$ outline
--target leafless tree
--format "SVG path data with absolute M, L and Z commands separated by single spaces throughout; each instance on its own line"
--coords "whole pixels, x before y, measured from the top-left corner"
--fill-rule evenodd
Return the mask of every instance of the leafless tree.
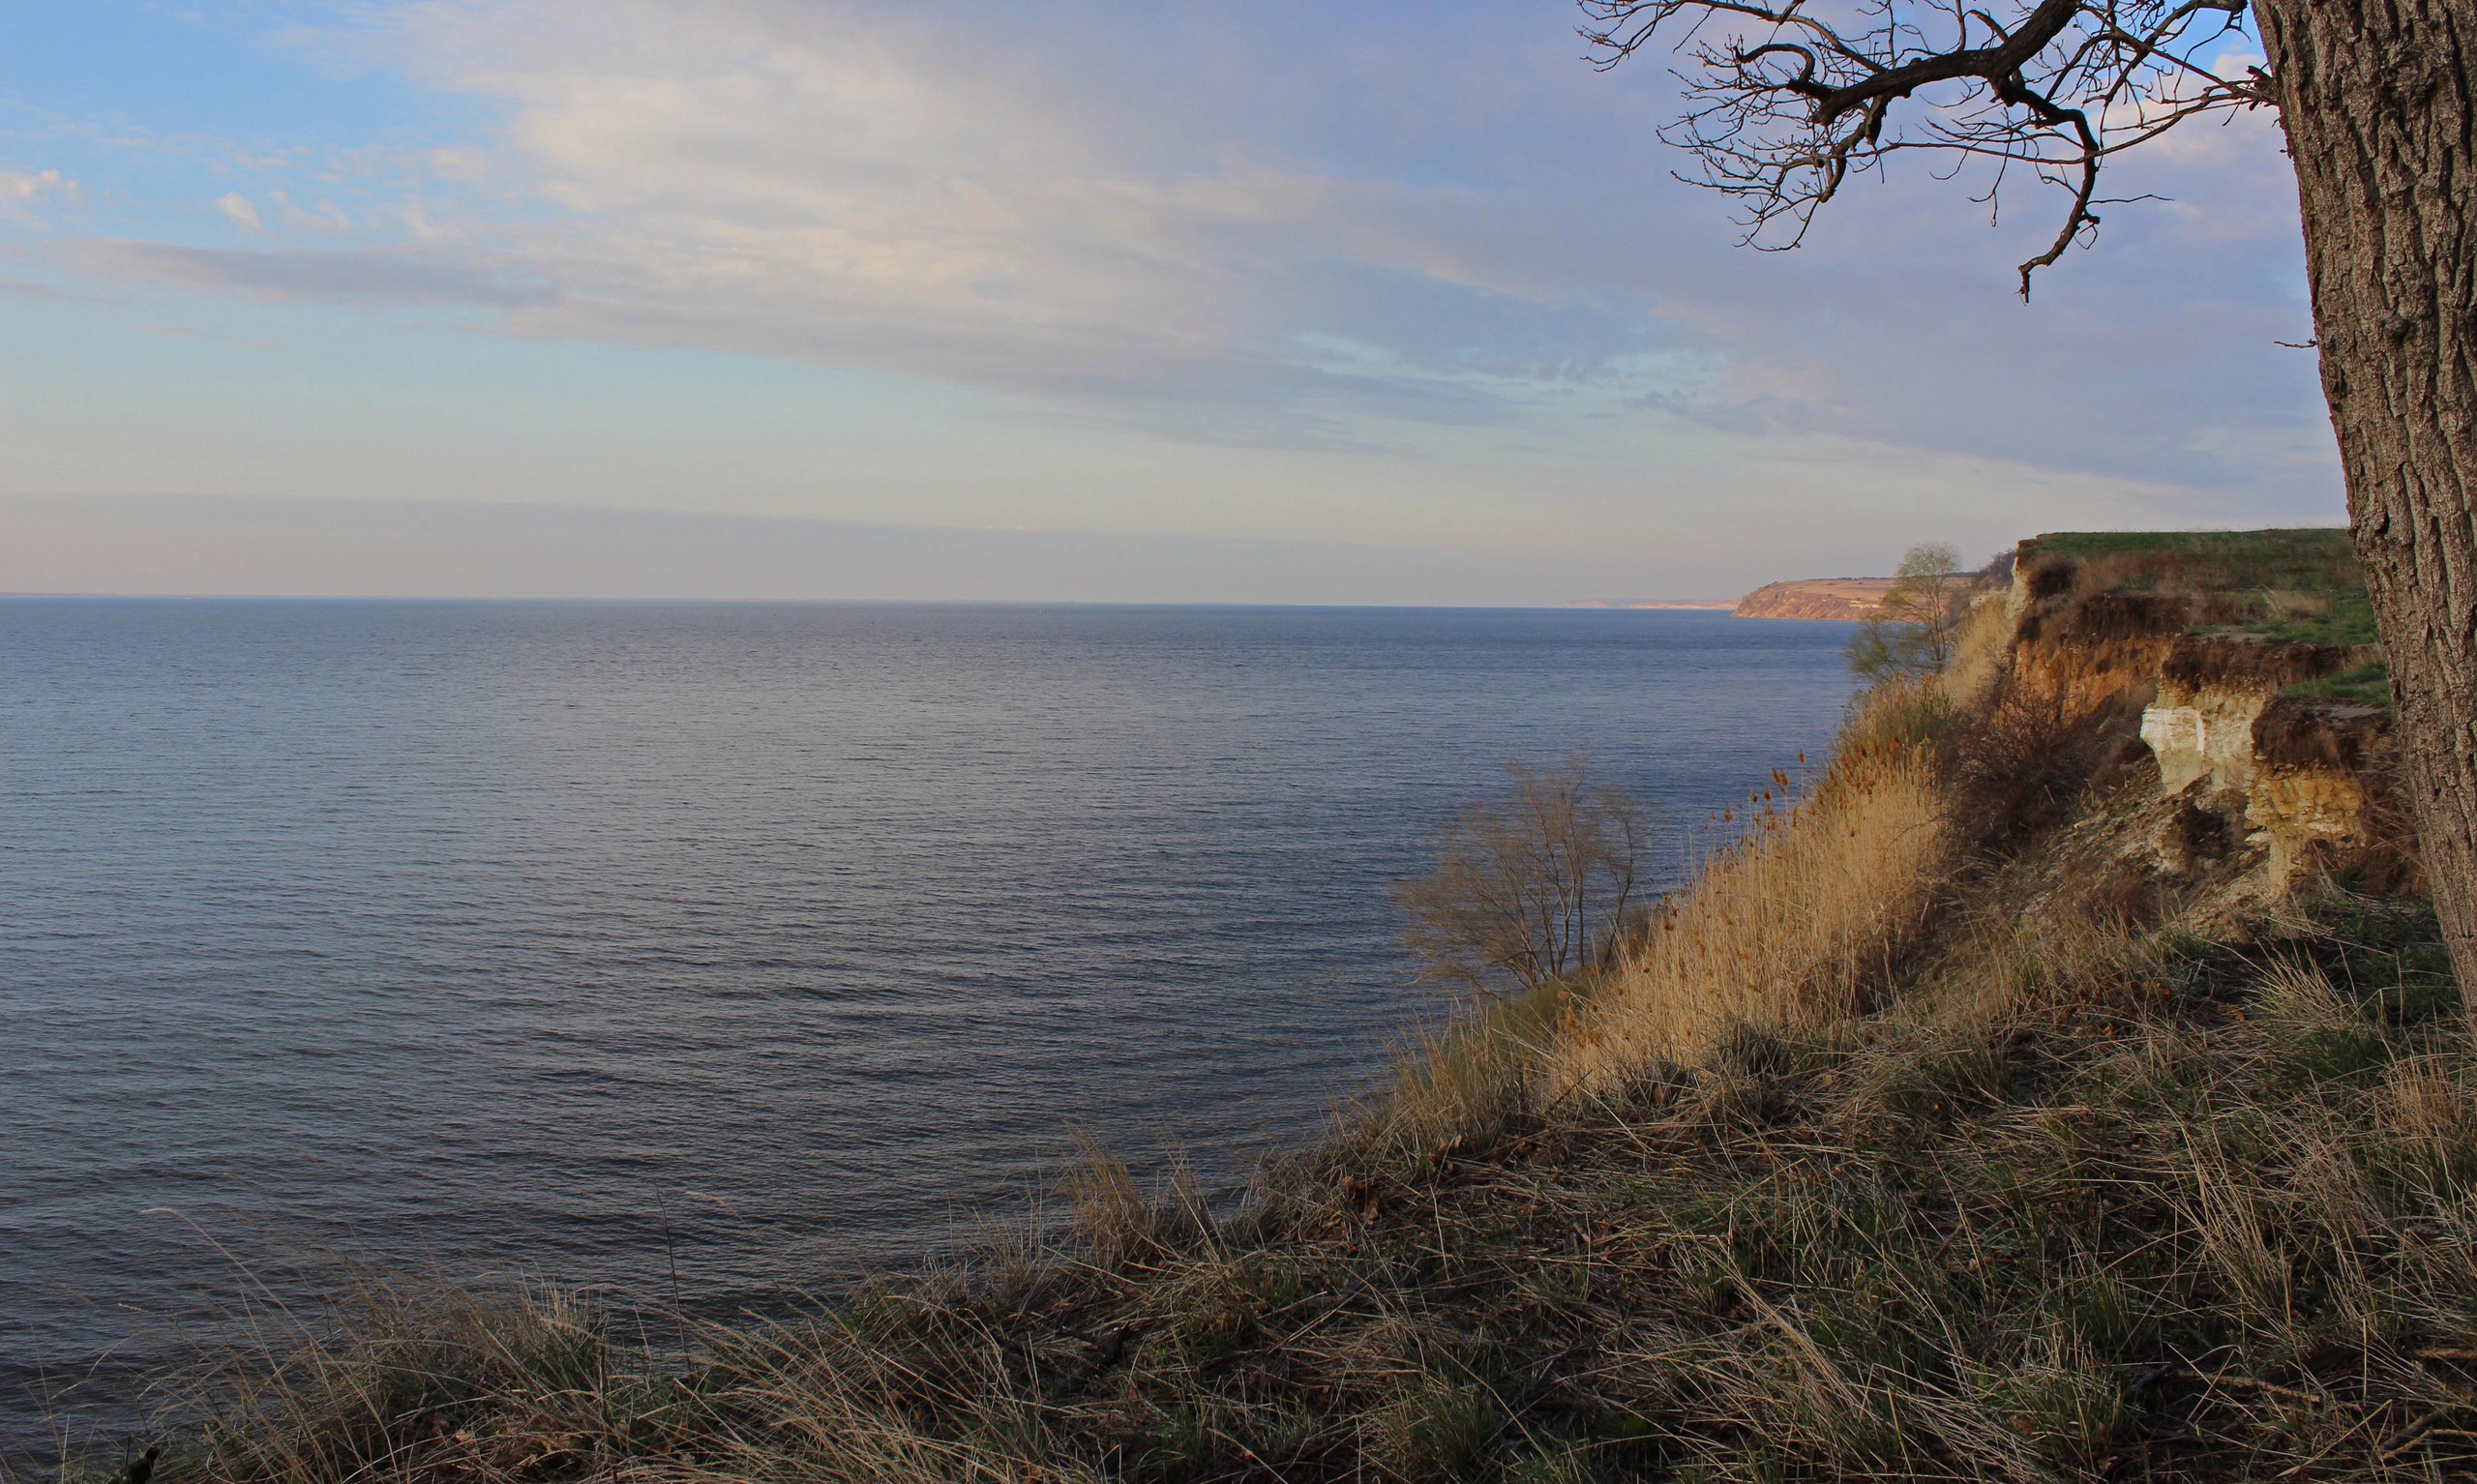
M 1613 786 L 1593 786 L 1580 757 L 1542 771 L 1513 763 L 1513 790 L 1505 804 L 1470 804 L 1439 834 L 1437 866 L 1427 876 L 1400 884 L 1396 894 L 1410 914 L 1405 939 L 1427 979 L 1481 992 L 1532 987 L 1605 966 L 1619 940 L 1637 892 L 1640 856 L 1646 842 L 1647 808 Z
M 1854 673 L 1866 680 L 1927 675 L 1942 670 L 1951 657 L 1967 599 L 1974 587 L 1974 577 L 1960 569 L 1957 549 L 1946 544 L 1922 544 L 1905 552 L 1890 590 L 1853 635 L 1844 656 Z
M 2406 785 L 2452 963 L 2477 1013 L 2477 11 L 2470 0 L 1579 0 L 1597 61 L 1611 67 L 1660 42 L 1681 55 L 1687 111 L 1665 136 L 1693 157 L 1693 179 L 1737 200 L 1750 243 L 1792 247 L 1847 180 L 1907 153 L 1936 158 L 1950 176 L 1978 162 L 1990 193 L 2026 178 L 2055 188 L 2063 206 L 2053 239 L 2020 267 L 2020 287 L 2099 226 L 2104 167 L 2114 157 L 2207 114 L 2276 108 L 2297 182 L 2321 374 L 2345 473 L 2351 523 L 2391 669 Z M 2265 64 L 2217 67 L 2247 36 L 2259 40 Z

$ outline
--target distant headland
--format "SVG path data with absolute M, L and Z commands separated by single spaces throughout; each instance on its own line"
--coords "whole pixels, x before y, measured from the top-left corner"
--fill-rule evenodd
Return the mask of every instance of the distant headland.
M 1567 608 L 1675 610 L 1723 610 L 1742 618 L 1760 618 L 1856 621 L 1870 615 L 1894 583 L 1891 578 L 1831 578 L 1778 581 L 1762 586 L 1739 599 L 1698 599 L 1664 601 L 1628 601 L 1588 600 L 1565 604 Z
M 1871 614 L 1894 584 L 1891 578 L 1834 578 L 1773 582 L 1745 595 L 1731 609 L 1736 617 L 1814 620 L 1861 620 Z
M 1740 600 L 1720 599 L 1690 599 L 1686 600 L 1653 600 L 1639 601 L 1583 600 L 1565 603 L 1562 607 L 1569 608 L 1647 610 L 1734 610 Z

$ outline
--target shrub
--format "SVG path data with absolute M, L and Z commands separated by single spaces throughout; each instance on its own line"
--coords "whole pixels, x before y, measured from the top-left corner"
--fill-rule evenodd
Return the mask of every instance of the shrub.
M 1648 813 L 1645 806 L 1611 786 L 1592 786 L 1584 759 L 1578 757 L 1545 771 L 1511 763 L 1514 787 L 1507 803 L 1470 805 L 1440 834 L 1436 869 L 1396 888 L 1410 918 L 1405 937 L 1426 979 L 1478 991 L 1522 990 L 1601 968 L 1609 961 L 1635 899 Z

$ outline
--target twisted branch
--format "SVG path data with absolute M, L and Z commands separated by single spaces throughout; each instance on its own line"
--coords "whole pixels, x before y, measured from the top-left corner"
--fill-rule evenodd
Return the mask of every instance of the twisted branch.
M 1774 251 L 1798 245 L 1817 209 L 1856 171 L 1880 170 L 1892 154 L 1924 150 L 1996 165 L 1985 198 L 1992 206 L 2012 165 L 2065 193 L 2065 218 L 2047 250 L 2019 266 L 2021 294 L 2027 299 L 2033 275 L 2097 230 L 2100 170 L 2107 158 L 2204 113 L 2273 103 L 2275 81 L 2256 67 L 2229 76 L 2207 65 L 2200 53 L 2242 34 L 2249 0 L 2018 0 L 2010 15 L 1949 0 L 1579 0 L 1596 64 L 1610 69 L 1660 36 L 1672 34 L 1684 58 L 1688 112 L 1661 135 L 1695 155 L 1701 173 L 1684 178 L 1739 199 L 1746 243 Z M 1973 25 L 1992 42 L 1972 45 Z M 1788 222 L 1785 242 L 1769 229 Z

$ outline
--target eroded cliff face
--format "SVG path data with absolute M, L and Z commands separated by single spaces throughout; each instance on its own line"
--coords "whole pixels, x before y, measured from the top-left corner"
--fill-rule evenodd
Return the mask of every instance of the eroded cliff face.
M 2205 781 L 2211 792 L 2247 789 L 2253 781 L 2253 726 L 2270 697 L 2258 693 L 2210 688 L 2190 694 L 2164 688 L 2156 700 L 2142 711 L 2138 735 L 2158 758 L 2164 791 L 2174 794 Z
M 2154 698 L 2141 715 L 2140 737 L 2157 758 L 2163 790 L 2241 826 L 2264 851 L 2263 871 L 2272 884 L 2283 886 L 2318 864 L 2343 862 L 2375 844 L 2375 776 L 2390 760 L 2388 719 L 2376 707 L 2314 705 L 2283 695 L 2288 686 L 2336 674 L 2363 662 L 2357 649 L 2187 636 L 2170 647 Z
M 2249 898 L 2274 897 L 2313 873 L 2355 870 L 2393 886 L 2414 881 L 2413 850 L 2404 822 L 2390 802 L 2387 782 L 2393 755 L 2388 716 L 2380 707 L 2328 703 L 2289 694 L 2301 684 L 2347 672 L 2373 656 L 2361 646 L 2272 642 L 2255 636 L 2214 629 L 2208 595 L 2084 590 L 2070 569 L 2051 564 L 2019 571 L 2006 606 L 2016 621 L 2011 668 L 2014 683 L 2078 698 L 2081 710 L 2131 731 L 2123 745 L 2147 753 L 2157 780 L 2145 824 L 2155 870 L 2173 878 L 2216 873 Z

